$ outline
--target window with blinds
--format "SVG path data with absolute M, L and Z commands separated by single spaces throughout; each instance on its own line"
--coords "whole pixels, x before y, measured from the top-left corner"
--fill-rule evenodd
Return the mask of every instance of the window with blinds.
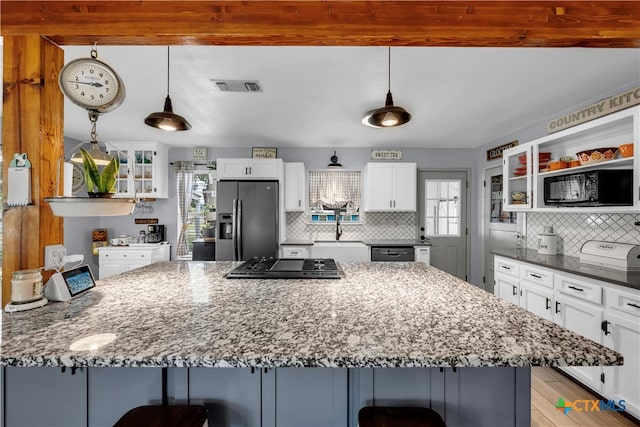
M 335 222 L 338 214 L 341 222 L 358 222 L 360 218 L 361 192 L 361 171 L 323 170 L 321 171 L 309 171 L 309 202 L 311 221 L 319 223 Z

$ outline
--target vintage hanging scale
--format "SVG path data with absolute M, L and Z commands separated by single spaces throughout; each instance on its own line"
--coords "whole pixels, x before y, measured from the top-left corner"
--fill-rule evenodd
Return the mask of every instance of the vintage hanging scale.
M 114 69 L 105 63 L 97 59 L 97 49 L 95 45 L 92 49 L 90 58 L 79 58 L 71 61 L 62 68 L 59 77 L 59 85 L 64 95 L 77 105 L 90 111 L 105 113 L 117 108 L 125 99 L 125 85 Z

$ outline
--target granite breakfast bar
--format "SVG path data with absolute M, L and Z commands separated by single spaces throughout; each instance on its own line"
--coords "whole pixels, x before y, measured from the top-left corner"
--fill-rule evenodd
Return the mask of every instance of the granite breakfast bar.
M 437 269 L 418 263 L 345 263 L 341 280 L 229 280 L 223 276 L 238 263 L 177 261 L 159 263 L 99 281 L 97 287 L 67 303 L 51 303 L 38 310 L 2 315 L 1 361 L 5 393 L 3 409 L 7 425 L 28 425 L 37 421 L 38 411 L 21 411 L 20 401 L 36 388 L 41 391 L 66 389 L 57 400 L 54 392 L 41 409 L 50 421 L 54 411 L 65 425 L 108 425 L 131 407 L 160 400 L 160 367 L 169 367 L 169 395 L 172 401 L 208 404 L 212 425 L 353 425 L 359 408 L 368 404 L 405 404 L 430 406 L 444 417 L 447 425 L 529 425 L 530 413 L 530 366 L 621 365 L 622 357 L 617 353 L 536 316 Z M 68 403 L 76 409 L 76 419 L 58 408 Z M 84 409 L 70 398 L 85 399 Z M 73 368 L 62 374 L 61 367 Z

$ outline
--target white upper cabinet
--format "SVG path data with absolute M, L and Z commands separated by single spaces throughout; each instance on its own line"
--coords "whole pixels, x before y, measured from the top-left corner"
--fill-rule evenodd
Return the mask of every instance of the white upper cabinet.
M 283 164 L 282 159 L 264 159 L 242 158 L 219 158 L 217 161 L 217 176 L 218 180 L 276 180 L 282 177 Z
M 112 156 L 118 156 L 120 163 L 116 184 L 116 197 L 164 198 L 168 198 L 168 146 L 157 142 L 106 142 L 107 150 Z
M 503 172 L 505 179 L 504 203 L 506 211 L 527 210 L 554 212 L 592 212 L 596 210 L 600 212 L 637 212 L 640 208 L 640 173 L 640 111 L 639 105 L 581 124 L 504 151 Z M 588 172 L 595 170 L 631 170 L 631 182 L 629 192 L 631 196 L 632 205 L 622 206 L 566 206 L 545 203 L 545 179 L 560 175 Z M 627 144 L 634 144 L 633 154 L 625 157 L 617 148 Z M 580 161 L 578 153 L 598 149 L 595 154 L 587 155 Z M 526 192 L 526 202 L 513 200 L 519 196 L 518 192 Z M 620 191 L 620 185 L 609 185 L 604 191 Z
M 417 168 L 416 163 L 367 163 L 365 177 L 365 198 L 364 203 L 366 211 L 416 211 L 417 187 Z
M 504 209 L 510 211 L 529 210 L 532 206 L 532 174 L 530 173 L 532 166 L 532 150 L 531 145 L 526 144 L 521 146 L 517 146 L 503 152 L 503 166 L 504 172 L 503 201 Z
M 305 211 L 306 207 L 306 188 L 305 165 L 301 162 L 284 163 L 285 209 L 285 211 Z

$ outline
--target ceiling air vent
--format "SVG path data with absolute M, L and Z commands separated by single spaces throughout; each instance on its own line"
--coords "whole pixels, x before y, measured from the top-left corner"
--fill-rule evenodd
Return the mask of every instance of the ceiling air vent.
M 220 92 L 262 92 L 262 89 L 258 80 L 229 80 L 209 79 Z

